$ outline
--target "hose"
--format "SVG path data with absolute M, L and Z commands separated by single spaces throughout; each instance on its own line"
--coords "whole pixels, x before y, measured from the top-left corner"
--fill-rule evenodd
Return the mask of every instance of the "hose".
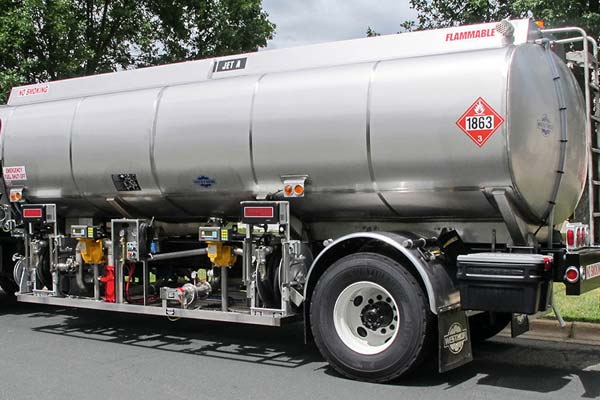
M 85 282 L 84 284 L 83 277 L 83 260 L 81 252 L 81 243 L 80 241 L 77 245 L 76 250 L 76 262 L 78 266 L 78 270 L 76 274 L 76 283 L 78 287 L 82 291 L 86 289 Z

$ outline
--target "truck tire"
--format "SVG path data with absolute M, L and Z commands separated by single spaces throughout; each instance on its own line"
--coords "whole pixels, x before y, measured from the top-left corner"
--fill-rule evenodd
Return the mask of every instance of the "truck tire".
M 319 279 L 313 293 L 310 309 L 311 329 L 318 349 L 332 367 L 346 377 L 373 382 L 386 382 L 394 379 L 418 366 L 427 354 L 425 343 L 433 324 L 427 300 L 419 284 L 409 271 L 396 261 L 376 253 L 357 253 L 340 259 L 327 269 Z
M 18 288 L 16 284 L 12 279 L 4 277 L 0 277 L 0 287 L 4 292 L 10 296 L 12 296 L 17 292 Z
M 508 326 L 512 318 L 512 313 L 507 313 L 483 312 L 469 317 L 469 323 L 471 338 L 474 343 L 482 342 L 495 336 Z

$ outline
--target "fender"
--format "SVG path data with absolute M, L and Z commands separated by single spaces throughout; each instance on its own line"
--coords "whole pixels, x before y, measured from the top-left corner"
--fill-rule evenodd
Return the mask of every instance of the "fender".
M 339 259 L 347 255 L 359 252 L 367 245 L 376 249 L 368 251 L 378 252 L 378 248 L 382 253 L 394 257 L 407 268 L 412 269 L 420 280 L 426 292 L 429 302 L 431 312 L 436 315 L 448 309 L 454 308 L 460 304 L 460 294 L 452 279 L 450 274 L 445 266 L 437 260 L 427 261 L 419 249 L 407 249 L 401 244 L 410 237 L 395 233 L 383 232 L 357 232 L 340 237 L 324 249 L 315 259 L 309 270 L 304 292 L 305 305 L 304 310 L 305 325 L 308 333 L 310 304 L 313 290 L 319 278 L 329 266 Z

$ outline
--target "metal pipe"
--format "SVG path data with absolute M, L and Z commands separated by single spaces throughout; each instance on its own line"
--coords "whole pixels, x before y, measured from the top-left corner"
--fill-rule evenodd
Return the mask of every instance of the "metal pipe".
M 49 252 L 49 260 L 51 264 L 50 266 L 52 271 L 51 273 L 52 279 L 52 292 L 54 296 L 59 296 L 60 291 L 59 288 L 60 279 L 59 276 L 59 271 L 53 270 L 52 265 L 58 262 L 58 249 L 55 248 L 55 238 L 51 237 L 53 238 L 49 238 L 48 244 Z M 56 246 L 59 247 L 61 246 Z
M 25 260 L 24 271 L 27 275 L 27 280 L 24 284 L 20 289 L 20 293 L 25 293 L 30 292 L 35 289 L 34 283 L 32 283 L 32 274 L 30 265 L 31 263 L 30 252 L 30 248 L 31 242 L 29 236 L 28 230 L 24 233 L 25 253 L 24 258 Z M 33 276 L 35 282 L 35 273 Z
M 553 242 L 554 222 L 554 208 L 553 208 L 549 215 L 548 220 L 548 228 L 549 232 L 548 233 L 548 237 L 547 241 L 548 241 L 547 245 L 548 249 L 552 249 L 553 247 Z
M 124 279 L 124 267 L 127 262 L 127 234 L 123 229 L 120 233 L 119 243 L 120 255 L 115 258 L 114 273 L 115 271 L 115 303 L 124 303 L 124 290 L 125 286 Z M 112 243 L 116 248 L 117 244 Z
M 556 305 L 553 287 L 551 287 L 552 293 L 551 292 L 551 297 L 552 309 L 558 321 L 561 328 L 565 328 L 566 324 L 560 312 L 560 311 Z
M 246 225 L 246 236 L 243 243 L 243 259 L 242 278 L 243 282 L 247 289 L 247 297 L 250 297 L 250 281 L 252 273 L 251 271 L 252 261 L 252 235 L 253 225 Z
M 85 284 L 83 280 L 83 260 L 81 252 L 81 242 L 78 242 L 77 246 L 76 247 L 76 265 L 77 263 L 76 283 L 77 285 L 80 290 L 85 290 Z
M 149 279 L 149 274 L 148 265 L 147 261 L 142 261 L 143 277 L 142 276 L 143 288 L 143 305 L 146 306 L 147 304 L 148 299 Z
M 228 306 L 228 267 L 221 267 L 220 272 L 221 270 L 221 290 L 222 306 L 222 310 L 223 312 L 227 312 L 229 307 Z
M 59 275 L 58 271 L 53 271 L 51 275 L 52 277 L 52 292 L 54 296 L 58 296 L 60 292 L 59 285 Z
M 402 242 L 402 246 L 408 249 L 418 248 L 422 248 L 427 246 L 427 240 L 424 238 L 417 238 L 419 239 L 411 240 L 413 239 L 408 239 Z
M 99 270 L 99 265 L 94 263 L 93 267 L 94 287 L 94 300 L 100 300 L 100 291 Z
M 197 249 L 189 250 L 174 252 L 159 254 L 150 254 L 149 262 L 155 261 L 159 261 L 175 259 L 182 258 L 198 256 L 207 254 L 207 248 L 203 248 L 201 249 Z
M 107 257 L 108 263 L 107 265 L 112 266 L 114 266 L 114 259 L 112 241 L 110 240 L 106 240 L 104 246 L 108 249 L 108 253 Z

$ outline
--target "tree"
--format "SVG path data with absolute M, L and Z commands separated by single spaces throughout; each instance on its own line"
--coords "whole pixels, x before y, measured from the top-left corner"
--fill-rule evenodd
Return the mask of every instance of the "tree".
M 419 0 L 410 0 L 410 6 L 418 12 L 417 21 L 409 21 L 403 24 L 403 28 L 410 30 L 419 29 L 429 29 L 476 23 L 499 21 L 506 18 L 515 18 L 532 17 L 544 21 L 547 27 L 575 25 L 585 29 L 597 39 L 600 34 L 600 0 L 577 1 L 569 0 Z
M 380 34 L 374 30 L 371 26 L 369 26 L 366 32 L 367 37 L 375 37 L 380 36 Z
M 275 26 L 268 20 L 268 16 L 262 9 L 260 0 L 0 0 L 0 104 L 4 102 L 11 87 L 21 84 L 68 78 L 78 76 L 223 55 L 234 53 L 254 51 L 265 46 L 273 34 Z

